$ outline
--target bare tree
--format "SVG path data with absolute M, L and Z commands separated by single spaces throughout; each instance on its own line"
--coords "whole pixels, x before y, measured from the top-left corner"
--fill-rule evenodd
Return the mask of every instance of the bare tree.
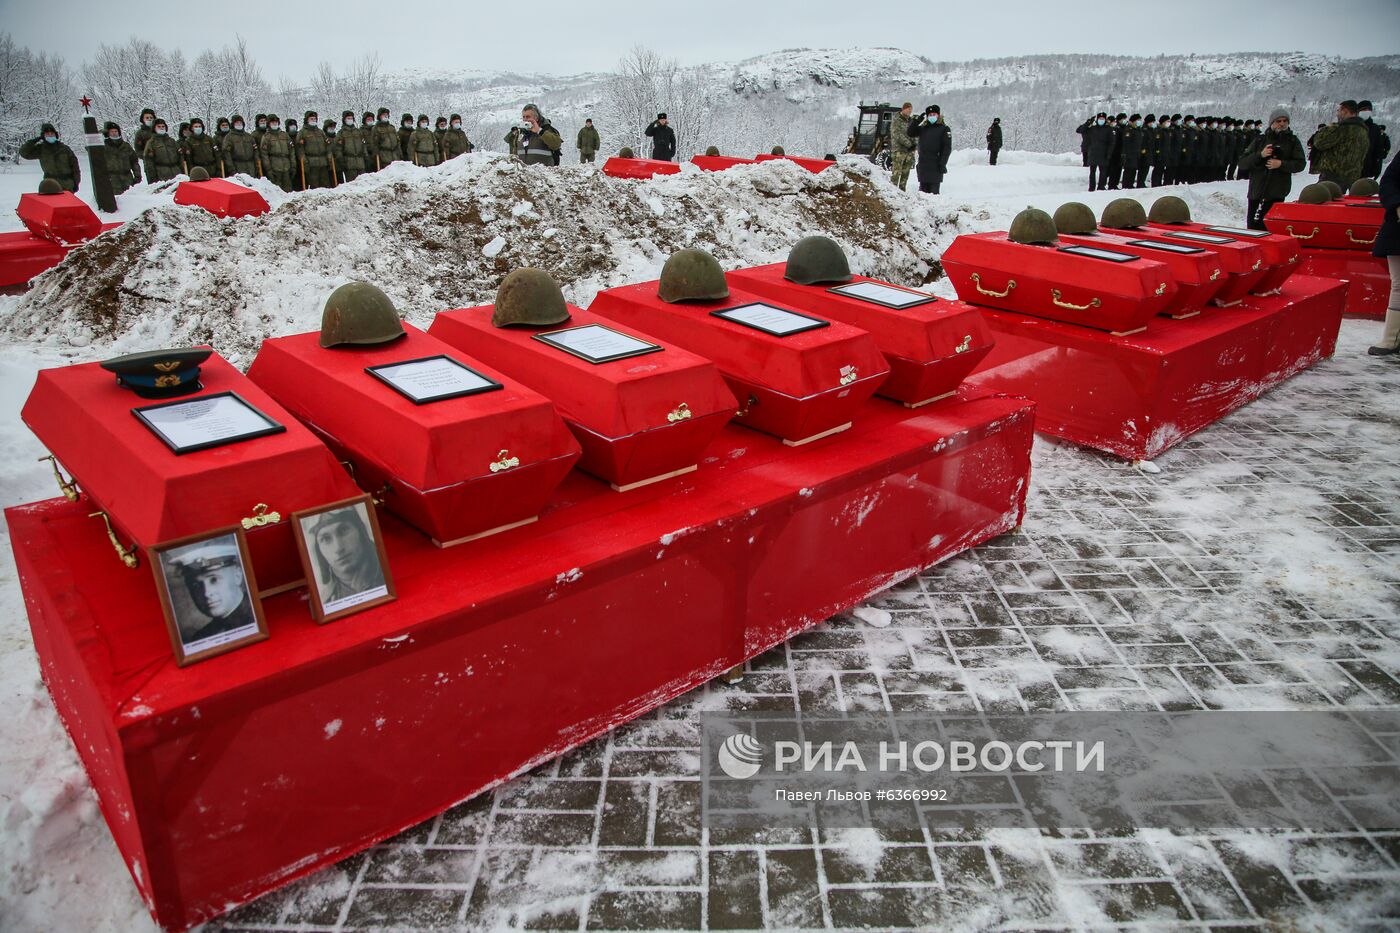
M 666 111 L 677 138 L 677 156 L 683 159 L 693 154 L 699 141 L 709 135 L 716 106 L 710 87 L 698 70 L 681 68 L 677 62 L 640 45 L 634 47 L 619 63 L 617 72 L 604 85 L 599 111 L 615 139 L 639 152 L 647 151 L 644 129 L 654 120 L 657 113 Z
M 358 112 L 375 111 L 381 106 L 386 106 L 385 100 L 387 93 L 381 62 L 377 53 L 367 53 L 352 63 L 348 71 L 340 83 L 340 98 L 344 107 Z

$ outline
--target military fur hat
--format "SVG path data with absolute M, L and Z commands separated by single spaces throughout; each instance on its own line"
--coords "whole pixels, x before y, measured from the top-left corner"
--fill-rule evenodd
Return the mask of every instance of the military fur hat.
M 276 113 L 266 114 L 266 118 L 269 123 L 276 121 L 280 122 L 280 119 Z
M 386 116 L 390 115 L 391 111 L 385 107 L 381 107 L 377 112 L 377 116 Z
M 455 113 L 451 114 L 449 119 L 452 121 L 459 121 L 462 119 L 460 114 Z
M 421 123 L 428 122 L 430 118 L 425 114 L 419 114 L 417 118 L 417 122 Z
M 448 120 L 445 116 L 438 116 L 435 121 L 435 126 L 441 126 L 447 124 Z
M 239 114 L 234 114 L 231 119 L 230 123 L 233 123 L 244 122 L 246 126 L 246 122 L 243 117 Z
M 112 130 L 115 129 L 120 133 L 120 128 L 118 124 L 109 120 L 104 123 L 102 132 L 104 136 Z
M 412 122 L 413 118 L 412 114 L 408 113 L 404 113 L 401 117 L 401 124 L 407 122 Z
M 346 110 L 342 112 L 342 121 L 346 118 L 355 118 L 355 113 L 350 110 Z
M 153 121 L 152 127 L 164 126 L 168 128 L 167 121 L 163 118 L 158 117 Z
M 145 108 L 140 112 L 140 117 L 144 118 L 146 115 L 155 116 L 155 111 L 150 108 Z
M 202 128 L 206 127 L 203 119 L 199 117 L 196 117 L 191 119 L 188 123 L 183 125 L 193 129 L 193 127 L 197 125 Z
M 313 118 L 317 118 L 318 114 L 315 110 L 309 110 L 304 112 L 303 121 L 308 121 Z

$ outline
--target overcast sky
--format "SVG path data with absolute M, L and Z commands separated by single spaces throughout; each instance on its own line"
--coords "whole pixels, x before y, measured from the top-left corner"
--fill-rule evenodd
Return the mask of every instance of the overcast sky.
M 1354 57 L 1400 53 L 1400 0 L 1156 0 L 982 0 L 975 2 L 816 0 L 788 3 L 754 0 L 588 0 L 446 4 L 387 0 L 238 0 L 230 4 L 142 0 L 0 0 L 0 27 L 21 44 L 57 53 L 76 67 L 102 43 L 121 44 L 134 35 L 194 52 L 228 43 L 236 33 L 245 37 L 269 81 L 282 76 L 304 81 L 322 60 L 340 68 L 369 50 L 377 51 L 388 72 L 408 67 L 501 70 L 560 75 L 611 69 L 626 50 L 639 43 L 688 64 L 739 59 L 785 48 L 897 46 L 940 61 L 1032 54 L 1110 51 L 1120 54 L 1201 53 L 1296 50 Z

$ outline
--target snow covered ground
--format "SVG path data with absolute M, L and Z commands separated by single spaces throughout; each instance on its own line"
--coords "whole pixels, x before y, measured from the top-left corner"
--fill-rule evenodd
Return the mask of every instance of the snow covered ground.
M 901 605 L 904 591 L 874 604 L 895 612 L 893 626 L 840 618 L 808 645 L 857 645 L 838 663 L 796 645 L 766 663 L 798 693 L 829 673 L 851 698 L 896 674 L 917 641 L 996 624 L 979 617 L 989 604 L 1019 620 L 1027 649 L 998 665 L 940 668 L 973 703 L 1030 695 L 1028 684 L 1056 677 L 1067 703 L 1079 708 L 1115 708 L 1125 699 L 1101 677 L 1070 689 L 1067 676 L 1112 661 L 1131 671 L 1132 691 L 1155 702 L 1230 709 L 1400 705 L 1395 509 L 1398 366 L 1363 355 L 1379 325 L 1348 320 L 1336 356 L 1160 459 L 1161 476 L 1148 476 L 1079 449 L 1037 440 L 1027 531 L 926 574 L 913 587 L 920 604 Z M 1006 228 L 1017 210 L 1082 200 L 1098 211 L 1121 192 L 1088 193 L 1077 154 L 1002 153 L 998 167 L 972 151 L 955 153 L 942 196 L 900 193 L 860 158 L 818 177 L 783 162 L 710 175 L 693 171 L 645 183 L 604 179 L 589 165 L 543 173 L 479 154 L 430 171 L 404 165 L 336 191 L 286 195 L 263 186 L 275 211 L 263 218 L 233 222 L 172 205 L 169 186 L 144 186 L 120 199 L 127 227 L 81 250 L 25 294 L 0 297 L 0 507 L 53 495 L 42 448 L 18 418 L 37 369 L 143 348 L 207 340 L 245 367 L 262 336 L 315 329 L 326 294 L 355 275 L 386 289 L 410 320 L 424 327 L 441 308 L 488 302 L 503 271 L 532 263 L 557 271 L 571 300 L 584 305 L 599 288 L 655 277 L 668 253 L 684 244 L 710 247 L 728 267 L 781 260 L 799 235 L 824 231 L 848 244 L 854 270 L 952 295 L 930 264 L 959 233 Z M 152 930 L 40 679 L 5 528 L 0 528 L 0 848 L 0 930 Z M 1399 881 L 1400 840 L 1366 840 L 1360 863 L 1337 856 L 1311 868 L 1290 861 L 1301 840 L 1258 835 L 1204 843 L 1145 835 L 1138 840 L 1187 912 L 1162 914 L 1162 903 L 1129 904 L 1116 912 L 1061 872 L 1040 868 L 1048 842 L 1004 836 L 976 842 L 997 883 L 960 893 L 942 922 L 971 929 L 1003 923 L 1092 926 L 1126 917 L 1199 925 L 1215 917 L 1190 890 L 1189 865 L 1204 859 L 1253 905 L 1253 923 L 1277 908 L 1306 928 L 1346 928 L 1395 905 L 1374 892 Z M 410 863 L 452 818 L 493 820 L 504 801 L 528 792 L 539 775 L 508 786 L 420 834 L 323 873 L 242 912 L 232 922 L 257 927 L 332 929 L 416 920 L 361 914 L 355 898 L 415 880 Z M 522 857 L 525 868 L 482 910 L 459 904 L 464 926 L 494 928 L 522 921 L 530 904 L 559 894 L 602 923 L 604 899 L 641 882 L 611 880 L 598 847 L 553 851 L 548 841 L 493 842 L 469 850 L 482 885 L 496 861 Z M 1199 652 L 1216 680 L 1199 682 L 1123 647 L 1119 630 L 1097 618 L 1107 604 L 1136 625 L 1171 628 L 1171 643 Z M 1124 574 L 1126 595 L 1109 596 L 1071 582 L 1064 623 L 1026 635 L 1017 609 L 1056 581 L 1087 572 Z M 1174 188 L 1201 221 L 1240 224 L 1244 213 L 1244 181 Z M 691 891 L 690 862 L 712 864 L 716 850 L 697 841 L 662 850 L 661 890 Z M 1224 645 L 1298 677 L 1234 682 L 1208 653 Z M 886 841 L 857 834 L 833 847 L 869 879 L 888 854 Z M 723 690 L 715 686 L 678 701 L 659 718 L 683 721 L 695 708 L 724 708 Z M 38 186 L 33 164 L 0 173 L 0 206 Z M 1268 868 L 1284 880 L 1279 905 L 1260 905 L 1245 878 Z M 1040 891 L 1053 917 L 1021 909 L 1011 879 Z M 792 855 L 759 849 L 768 862 L 765 912 L 781 901 L 772 870 Z M 822 876 L 816 926 L 833 926 L 834 882 Z M 1313 882 L 1330 874 L 1349 879 L 1343 895 Z M 610 737 L 580 755 L 612 758 Z M 801 925 L 778 912 L 762 914 L 772 926 Z M 105 306 L 98 296 L 116 284 L 125 296 Z M 655 786 L 643 810 L 660 819 Z M 1150 204 L 1162 191 L 1125 192 Z M 544 779 L 566 778 L 557 763 L 544 769 Z M 20 229 L 13 215 L 0 218 L 0 231 Z M 1133 502 L 1153 515 L 1133 525 Z

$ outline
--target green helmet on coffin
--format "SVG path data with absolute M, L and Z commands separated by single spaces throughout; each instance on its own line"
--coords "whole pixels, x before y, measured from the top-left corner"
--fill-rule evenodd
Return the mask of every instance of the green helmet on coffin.
M 550 274 L 537 268 L 525 267 L 511 271 L 503 280 L 498 289 L 492 316 L 492 326 L 501 327 L 513 325 L 546 326 L 562 323 L 571 317 L 559 284 Z
M 665 263 L 658 285 L 658 297 L 662 300 L 671 303 L 686 301 L 710 301 L 724 299 L 730 295 L 724 274 L 717 260 L 707 251 L 696 249 L 682 249 L 673 254 Z
M 785 151 L 784 147 L 779 145 L 772 147 L 770 154 L 777 156 L 785 156 Z
M 323 348 L 345 345 L 373 345 L 385 343 L 403 336 L 405 332 L 393 303 L 380 289 L 365 282 L 351 282 L 337 288 L 328 298 L 324 307 L 320 343 Z
M 1011 224 L 1008 233 L 1008 239 L 1013 242 L 1023 244 L 1046 244 L 1056 241 L 1057 233 L 1055 222 L 1049 214 L 1041 210 L 1029 207 L 1016 215 Z
M 1058 207 L 1052 218 L 1059 234 L 1084 234 L 1093 233 L 1097 228 L 1097 221 L 1091 208 L 1081 202 L 1068 202 Z
M 190 170 L 189 176 L 189 180 L 196 182 L 206 181 L 210 180 L 210 176 L 207 170 L 199 165 Z
M 634 158 L 633 150 L 629 147 L 622 147 L 618 154 L 618 158 L 629 159 Z
M 1306 204 L 1324 204 L 1332 200 L 1332 194 L 1326 185 L 1322 183 L 1315 183 L 1305 186 L 1300 192 L 1298 202 Z
M 1339 183 L 1331 180 L 1324 180 L 1318 183 L 1322 185 L 1329 191 L 1332 199 L 1336 199 L 1342 197 L 1344 192 Z
M 1148 213 L 1148 220 L 1153 223 L 1166 224 L 1189 223 L 1191 219 L 1189 207 L 1180 197 L 1169 195 L 1157 199 L 1152 206 Z
M 717 157 L 721 155 L 719 148 L 716 146 L 708 146 L 705 152 L 706 157 Z
M 839 244 L 826 236 L 814 235 L 803 238 L 790 250 L 785 269 L 785 278 L 798 284 L 809 285 L 821 283 L 843 283 L 851 281 L 852 277 L 846 255 Z
M 1102 217 L 1102 225 L 1107 228 L 1118 229 L 1134 229 L 1145 225 L 1149 220 L 1146 212 L 1139 201 L 1131 198 L 1119 198 L 1111 202 L 1105 207 Z
M 37 193 L 45 195 L 61 194 L 64 190 L 57 180 L 49 177 L 44 177 L 39 184 Z
M 1379 186 L 1376 180 L 1371 178 L 1359 178 L 1351 187 L 1348 194 L 1355 197 L 1371 197 L 1379 194 Z

